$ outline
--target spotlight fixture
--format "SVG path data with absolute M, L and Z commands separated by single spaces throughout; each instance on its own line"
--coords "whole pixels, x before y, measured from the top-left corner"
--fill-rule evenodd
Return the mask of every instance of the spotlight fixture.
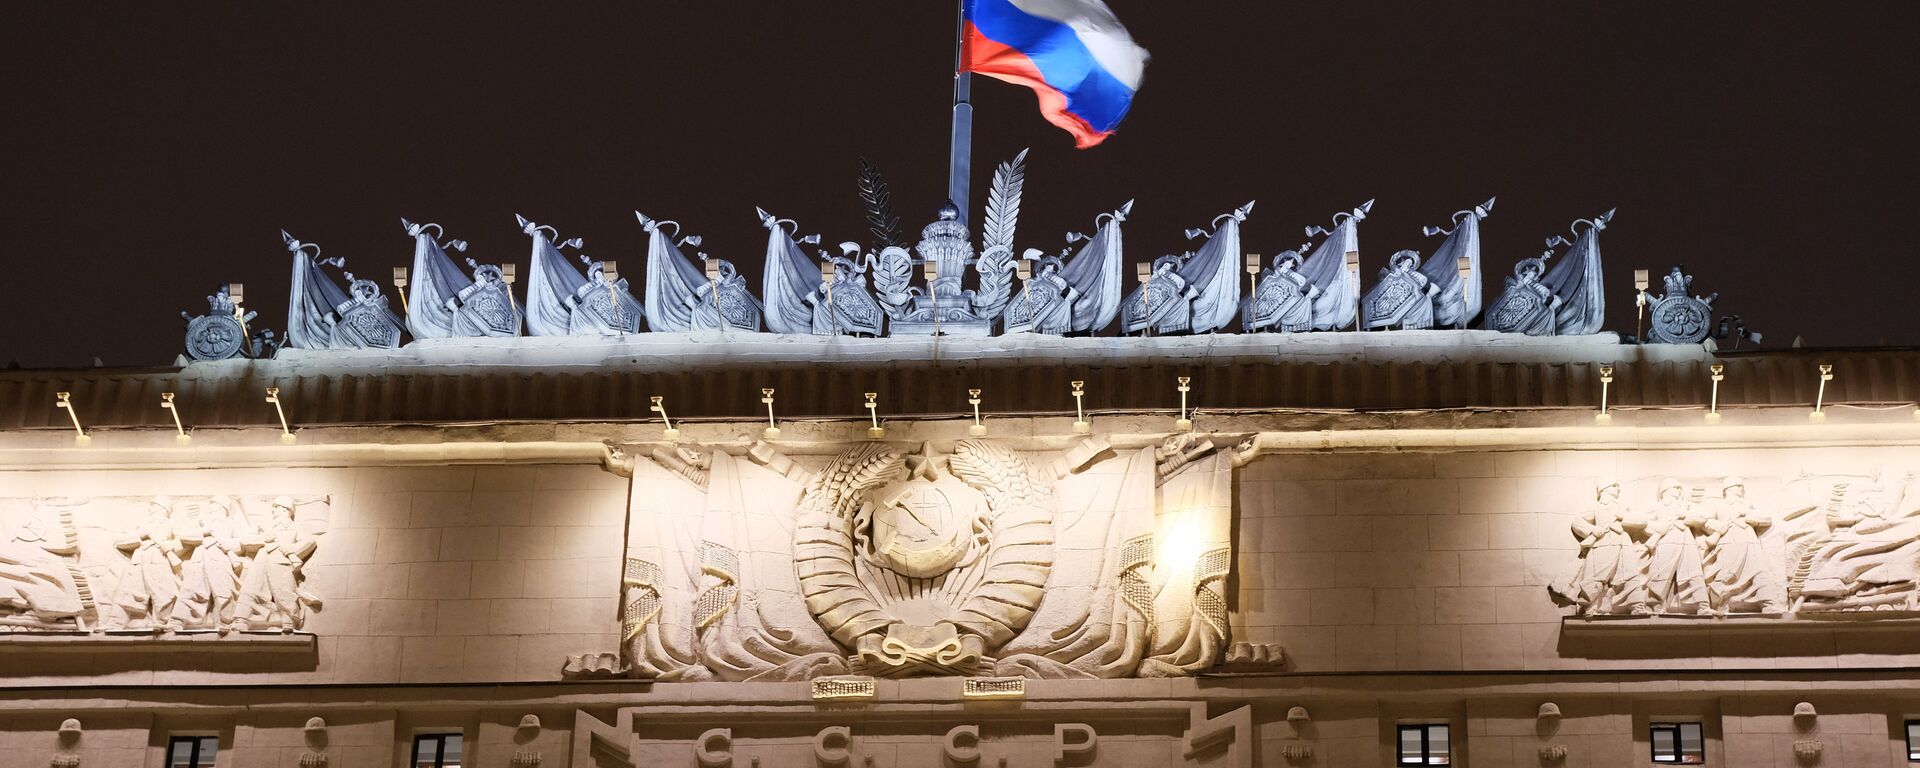
M 830 257 L 822 261 L 820 267 L 825 301 L 830 327 L 831 335 L 837 336 L 837 319 L 833 312 L 833 285 L 836 280 L 837 266 Z
M 609 308 L 607 321 L 618 325 L 618 331 L 622 336 L 625 332 L 625 326 L 619 321 L 623 310 L 618 298 L 616 284 L 621 279 L 616 259 L 602 262 L 602 277 L 606 285 L 609 298 Z
M 1643 333 L 1643 326 L 1645 313 L 1649 298 L 1646 292 L 1650 284 L 1649 270 L 1637 269 L 1634 272 L 1634 283 L 1636 291 L 1636 328 L 1635 339 L 1639 340 Z
M 244 299 L 244 283 L 228 283 L 229 298 L 233 306 L 235 320 L 239 323 L 242 330 L 243 342 L 251 337 L 246 325 L 246 316 L 242 306 Z
M 1180 399 L 1180 406 L 1179 417 L 1175 423 L 1175 431 L 1191 431 L 1193 426 L 1187 410 L 1187 396 L 1190 390 L 1191 377 L 1187 376 L 1177 377 Z
M 726 329 L 726 322 L 719 312 L 718 295 L 722 278 L 720 264 L 718 259 L 708 258 L 705 254 L 701 254 L 704 264 L 704 272 L 709 284 L 710 297 L 716 316 L 716 324 L 723 333 Z
M 974 424 L 969 427 L 969 436 L 980 437 L 987 434 L 987 430 L 982 422 L 980 413 L 981 389 L 968 389 L 969 401 L 973 411 Z
M 1832 365 L 1823 363 L 1818 365 L 1819 375 L 1819 380 L 1814 409 L 1809 415 L 1810 421 L 1816 423 L 1823 423 L 1826 419 L 1826 415 L 1823 410 L 1824 398 L 1824 390 L 1827 383 L 1833 379 Z
M 1596 424 L 1605 425 L 1610 424 L 1613 418 L 1608 409 L 1609 386 L 1613 379 L 1614 367 L 1610 365 L 1600 365 L 1599 370 L 1599 378 L 1602 385 L 1599 411 L 1595 416 Z
M 281 442 L 285 444 L 293 444 L 296 440 L 296 436 L 290 429 L 289 424 L 283 410 L 279 387 L 267 387 L 265 401 L 274 406 L 283 431 L 280 437 Z
M 680 436 L 679 430 L 673 427 L 671 420 L 664 406 L 663 396 L 654 395 L 650 397 L 651 404 L 648 410 L 658 413 L 662 419 L 664 425 L 663 438 L 669 441 L 677 441 Z
M 56 392 L 56 406 L 68 412 L 76 433 L 75 438 L 75 444 L 82 446 L 89 445 L 91 438 L 83 429 L 74 406 L 71 401 L 71 392 Z
M 1076 413 L 1076 418 L 1072 426 L 1073 432 L 1077 434 L 1090 434 L 1090 424 L 1085 418 L 1083 405 L 1084 389 L 1084 381 L 1077 380 L 1071 382 L 1072 390 L 1072 395 L 1075 401 Z M 1916 418 L 1920 418 L 1920 410 L 1916 410 Z
M 938 264 L 936 260 L 929 259 L 922 262 L 923 273 L 928 289 L 928 293 L 933 321 L 933 334 L 936 338 L 941 335 L 940 326 L 940 313 L 938 307 L 938 291 L 935 285 L 938 275 Z
M 1724 364 L 1716 363 L 1710 366 L 1712 387 L 1710 398 L 1710 408 L 1705 417 L 1707 424 L 1719 424 L 1722 416 L 1717 412 L 1718 391 L 1719 385 L 1724 379 Z
M 868 431 L 869 438 L 877 439 L 885 436 L 885 430 L 881 427 L 877 417 L 877 393 L 869 392 L 864 393 L 865 401 L 864 406 L 869 413 L 870 419 L 870 427 Z
M 1257 282 L 1260 269 L 1260 255 L 1256 253 L 1247 253 L 1244 257 L 1244 268 L 1249 277 L 1249 297 L 1257 292 Z
M 403 266 L 392 267 L 392 283 L 400 297 L 404 316 L 410 312 L 407 301 L 406 288 L 408 284 L 408 268 Z
M 761 388 L 762 395 L 761 402 L 767 406 L 768 426 L 763 432 L 764 439 L 771 440 L 779 439 L 781 431 L 776 425 L 774 411 L 774 398 L 775 388 Z
M 175 401 L 176 394 L 172 392 L 162 392 L 161 397 L 161 407 L 169 412 L 176 426 L 176 442 L 184 444 L 191 442 L 191 437 L 184 429 L 177 405 Z
M 501 280 L 506 286 L 506 292 L 510 307 L 516 316 L 520 314 L 512 287 L 516 281 L 516 266 L 511 263 L 500 264 Z

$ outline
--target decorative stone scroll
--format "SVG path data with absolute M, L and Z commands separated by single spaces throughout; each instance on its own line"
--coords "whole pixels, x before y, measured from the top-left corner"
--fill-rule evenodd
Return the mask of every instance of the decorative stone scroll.
M 1877 472 L 1859 476 L 1801 475 L 1780 482 L 1783 512 L 1775 516 L 1748 497 L 1746 480 L 1733 476 L 1714 481 L 1660 480 L 1649 504 L 1624 502 L 1620 482 L 1600 481 L 1591 504 L 1572 524 L 1572 535 L 1580 543 L 1579 562 L 1570 576 L 1548 588 L 1553 599 L 1583 617 L 1642 616 L 1812 615 L 1868 611 L 1889 617 L 1912 617 L 1920 604 L 1920 497 L 1909 493 L 1917 475 L 1885 476 Z
M 1221 451 L 1201 435 L 1183 434 L 1155 446 L 1118 453 L 1096 438 L 1060 454 L 1027 454 L 989 440 L 968 439 L 942 451 L 927 443 L 911 451 L 882 442 L 858 443 L 831 457 L 790 457 L 761 442 L 741 457 L 695 445 L 657 448 L 646 458 L 616 451 L 611 466 L 634 479 L 626 559 L 623 662 L 632 676 L 665 680 L 778 681 L 847 675 L 1090 678 L 1188 675 L 1217 665 L 1228 647 L 1226 583 L 1231 563 L 1231 471 L 1248 453 Z M 1237 658 L 1278 663 L 1278 649 L 1262 648 Z
M 302 565 L 311 558 L 330 520 L 327 497 L 156 497 L 0 498 L 0 632 L 64 632 L 291 631 L 303 626 L 307 610 L 319 607 L 322 599 L 306 588 Z

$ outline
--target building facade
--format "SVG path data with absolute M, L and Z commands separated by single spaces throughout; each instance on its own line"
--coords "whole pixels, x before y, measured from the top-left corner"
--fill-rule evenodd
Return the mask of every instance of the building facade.
M 164 369 L 0 372 L 0 767 L 21 766 L 1169 766 L 1900 766 L 1920 758 L 1920 488 L 1920 354 L 1896 349 L 1713 356 L 1696 346 L 1621 346 L 1610 337 L 1534 338 L 1463 330 L 1282 337 L 686 340 L 667 333 L 583 345 L 565 339 L 425 340 L 399 350 L 301 352 Z

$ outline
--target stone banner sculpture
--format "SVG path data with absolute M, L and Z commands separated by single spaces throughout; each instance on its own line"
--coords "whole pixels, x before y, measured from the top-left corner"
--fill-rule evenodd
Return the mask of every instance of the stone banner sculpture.
M 614 335 L 638 332 L 647 310 L 632 296 L 625 278 L 608 281 L 604 263 L 579 254 L 579 260 L 588 268 L 585 276 L 566 260 L 561 249 L 578 249 L 584 244 L 581 238 L 561 239 L 553 227 L 538 224 L 516 214 L 516 220 L 522 232 L 531 238 L 531 247 L 527 324 L 530 334 L 535 336 Z
M 699 446 L 658 447 L 645 456 L 615 452 L 611 466 L 634 482 L 624 577 L 622 665 L 631 676 L 663 680 L 795 680 L 850 673 L 872 676 L 989 675 L 1049 678 L 1098 678 L 1189 675 L 1219 663 L 1228 643 L 1225 582 L 1231 567 L 1231 473 L 1249 452 L 1220 451 L 1207 438 L 1186 434 L 1153 446 L 1118 453 L 1094 438 L 1060 454 L 1025 454 L 984 439 L 962 440 L 945 452 L 928 444 L 910 452 L 883 442 L 860 443 L 830 457 L 790 457 L 761 442 L 740 456 Z
M 1650 505 L 1623 502 L 1620 482 L 1599 482 L 1592 505 L 1573 522 L 1571 532 L 1580 545 L 1578 565 L 1569 576 L 1549 587 L 1550 597 L 1580 617 L 1656 616 L 1809 615 L 1837 612 L 1897 612 L 1906 616 L 1920 610 L 1920 497 L 1908 492 L 1919 475 L 1886 478 L 1877 473 L 1859 476 L 1797 476 L 1782 483 L 1785 511 L 1777 517 L 1750 500 L 1742 477 L 1696 482 L 1670 478 L 1659 481 Z
M 1240 309 L 1240 225 L 1250 214 L 1254 201 L 1214 218 L 1211 223 L 1213 230 L 1190 229 L 1185 232 L 1188 239 L 1206 238 L 1200 250 L 1157 258 L 1146 281 L 1128 297 L 1123 305 L 1121 332 L 1125 334 L 1152 332 L 1163 334 L 1189 332 L 1197 334 L 1214 332 L 1225 328 Z
M 1592 334 L 1600 330 L 1604 322 L 1604 300 L 1601 258 L 1597 233 L 1610 223 L 1615 211 L 1611 210 L 1593 219 L 1577 219 L 1570 228 L 1574 238 L 1570 243 L 1563 235 L 1547 239 L 1547 251 L 1540 257 L 1522 260 L 1514 269 L 1514 276 L 1507 279 L 1505 291 L 1490 305 L 1483 323 L 1487 330 L 1540 336 Z M 1554 257 L 1553 248 L 1568 244 L 1568 249 L 1550 269 L 1545 264 Z
M 402 217 L 403 227 L 415 242 L 408 294 L 406 328 L 417 339 L 465 337 L 512 337 L 520 334 L 521 314 L 498 265 L 481 265 L 471 258 L 465 261 L 473 271 L 470 278 L 458 268 L 447 254 L 447 248 L 464 254 L 468 245 L 462 240 L 439 241 L 445 230 L 435 223 L 417 224 Z
M 1350 211 L 1338 213 L 1333 216 L 1331 229 L 1318 226 L 1307 227 L 1304 231 L 1309 238 L 1318 235 L 1326 236 L 1300 264 L 1300 274 L 1317 289 L 1314 293 L 1310 326 L 1313 331 L 1351 330 L 1357 322 L 1359 289 L 1357 272 L 1350 272 L 1347 265 L 1358 261 L 1358 224 L 1366 218 L 1375 201 L 1370 199 Z
M 1482 306 L 1482 283 L 1480 221 L 1489 216 L 1496 199 L 1490 198 L 1482 204 L 1453 214 L 1454 225 L 1451 229 L 1429 226 L 1422 228 L 1426 237 L 1444 233 L 1448 237 L 1419 269 L 1438 289 L 1433 298 L 1434 327 L 1464 328 L 1480 314 Z
M 321 606 L 321 598 L 306 588 L 302 566 L 312 556 L 330 521 L 327 497 L 156 497 L 32 498 L 0 499 L 0 632 L 74 632 L 292 631 L 304 625 L 307 610 Z
M 1119 312 L 1124 266 L 1122 224 L 1131 213 L 1134 201 L 1130 200 L 1118 208 L 1095 218 L 1096 232 L 1090 239 L 1079 232 L 1067 235 L 1069 246 L 1084 239 L 1087 243 L 1075 254 L 1064 253 L 1059 257 L 1042 256 L 1038 249 L 1029 249 L 1023 257 L 1032 261 L 1032 278 L 1023 285 L 1020 295 L 1008 304 L 1005 313 L 1005 333 L 1029 332 L 1058 335 L 1095 333 L 1110 324 Z

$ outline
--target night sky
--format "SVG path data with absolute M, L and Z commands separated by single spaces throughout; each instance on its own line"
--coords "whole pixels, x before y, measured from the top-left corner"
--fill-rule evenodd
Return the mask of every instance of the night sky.
M 527 264 L 528 240 L 514 225 L 515 212 L 587 240 L 585 252 L 640 275 L 646 239 L 631 210 L 678 221 L 757 280 L 765 236 L 752 214 L 757 204 L 833 241 L 868 240 L 853 183 L 861 155 L 887 172 L 904 226 L 916 234 L 944 198 L 954 6 L 932 0 L 753 2 L 293 4 L 14 4 L 0 25 L 4 144 L 0 363 L 42 366 L 168 364 L 182 347 L 181 309 L 203 314 L 212 287 L 238 280 L 266 326 L 284 328 L 289 259 L 277 234 L 282 227 L 383 283 L 412 253 L 399 217 L 441 223 L 482 261 Z M 1911 45 L 1920 3 L 1189 3 L 1110 0 L 1152 59 L 1129 119 L 1106 145 L 1083 152 L 1041 118 L 1027 89 L 976 80 L 976 206 L 992 163 L 1032 146 L 1019 244 L 1057 251 L 1067 230 L 1091 231 L 1093 215 L 1138 198 L 1126 235 L 1130 261 L 1183 249 L 1182 231 L 1254 198 L 1244 249 L 1267 255 L 1302 243 L 1301 228 L 1377 196 L 1360 236 L 1366 284 L 1395 249 L 1437 247 L 1418 231 L 1494 194 L 1500 199 L 1485 227 L 1489 298 L 1512 266 L 1575 219 L 1620 209 L 1603 238 L 1611 329 L 1632 332 L 1631 269 L 1683 265 L 1772 345 L 1920 344 L 1910 226 L 1916 210 L 1916 69 Z

